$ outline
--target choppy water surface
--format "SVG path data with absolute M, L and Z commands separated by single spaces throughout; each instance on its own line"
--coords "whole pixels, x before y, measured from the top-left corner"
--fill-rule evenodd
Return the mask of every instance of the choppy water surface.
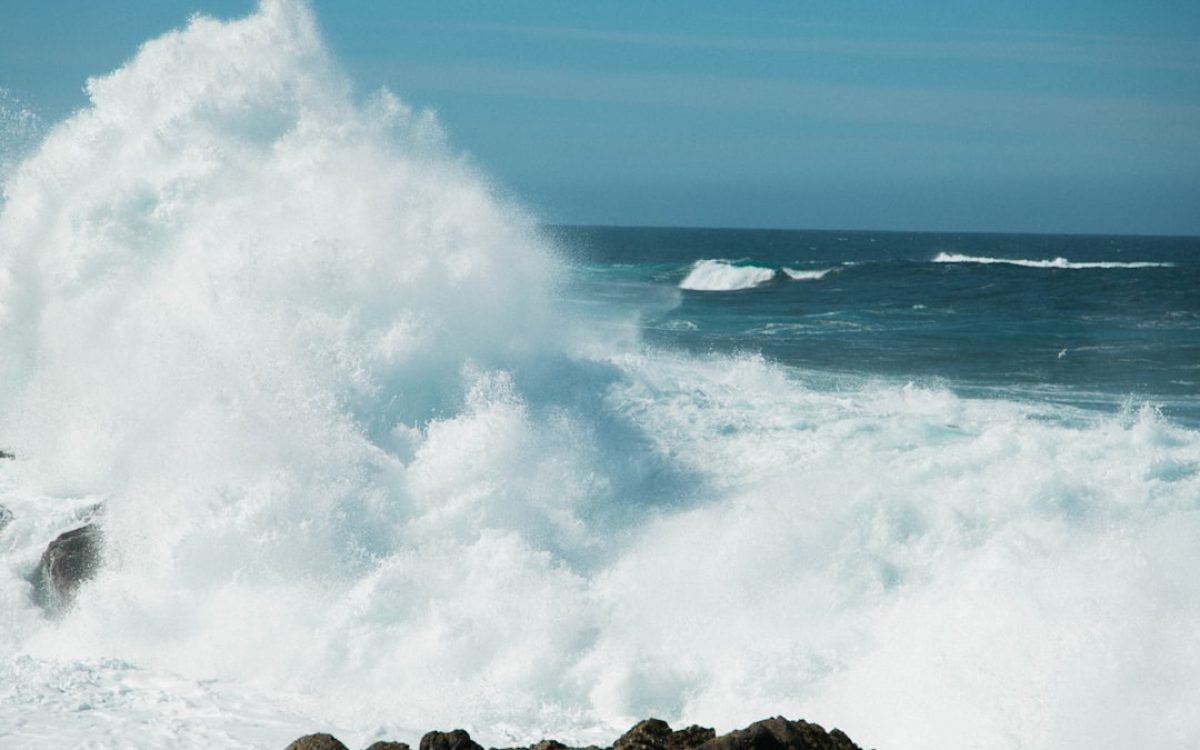
M 757 352 L 796 368 L 939 383 L 962 393 L 1007 395 L 1110 408 L 1148 402 L 1195 426 L 1200 413 L 1200 239 L 1189 238 L 920 233 L 558 227 L 552 231 L 576 255 L 581 271 L 577 295 L 585 304 L 600 296 L 639 312 L 647 341 L 695 352 Z M 676 286 L 683 292 L 671 298 L 663 289 Z

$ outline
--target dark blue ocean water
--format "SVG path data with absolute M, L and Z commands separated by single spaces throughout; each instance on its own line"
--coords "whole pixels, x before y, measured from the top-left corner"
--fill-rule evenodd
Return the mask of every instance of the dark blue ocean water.
M 772 360 L 813 373 L 939 382 L 963 394 L 1037 399 L 1109 410 L 1152 404 L 1168 416 L 1191 424 L 1200 421 L 1200 238 L 593 227 L 551 227 L 550 232 L 571 257 L 576 274 L 569 296 L 599 324 L 614 311 L 637 316 L 645 342 L 695 352 L 757 352 Z M 707 268 L 709 290 L 681 288 L 699 263 Z

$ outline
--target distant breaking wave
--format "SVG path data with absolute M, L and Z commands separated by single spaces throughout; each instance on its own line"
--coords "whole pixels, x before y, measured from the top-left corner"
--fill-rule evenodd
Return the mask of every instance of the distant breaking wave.
M 786 276 L 793 280 L 799 281 L 806 280 L 817 280 L 822 279 L 834 269 L 804 270 L 799 270 L 783 268 L 782 271 Z
M 1090 262 L 1072 262 L 1060 256 L 1051 260 L 1034 260 L 981 257 L 942 252 L 938 254 L 932 262 L 943 263 L 1008 264 L 1031 268 L 1074 269 L 1130 269 L 1164 267 L 1173 267 L 1174 263 L 1164 262 L 1120 262 L 1112 261 Z
M 721 259 L 703 259 L 695 262 L 687 276 L 679 283 L 679 288 L 696 291 L 732 291 L 752 288 L 773 282 L 793 280 L 797 281 L 821 279 L 833 269 L 811 270 L 798 270 L 786 268 L 777 269 L 759 266 L 737 265 L 730 261 Z

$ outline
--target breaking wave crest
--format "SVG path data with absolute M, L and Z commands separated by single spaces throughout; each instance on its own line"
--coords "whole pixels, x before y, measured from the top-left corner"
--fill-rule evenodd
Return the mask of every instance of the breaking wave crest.
M 681 289 L 697 291 L 730 291 L 752 288 L 773 281 L 777 274 L 775 269 L 761 267 L 736 265 L 731 261 L 706 259 L 697 261 L 679 285 Z
M 695 262 L 684 279 L 678 284 L 681 289 L 697 291 L 732 291 L 748 289 L 775 282 L 789 280 L 796 281 L 819 280 L 829 273 L 831 269 L 813 270 L 799 270 L 787 268 L 776 269 L 750 265 L 742 265 L 729 260 L 717 259 L 704 259 Z
M 835 269 L 793 269 L 785 267 L 781 269 L 786 276 L 795 281 L 799 281 L 818 280 L 822 279 Z

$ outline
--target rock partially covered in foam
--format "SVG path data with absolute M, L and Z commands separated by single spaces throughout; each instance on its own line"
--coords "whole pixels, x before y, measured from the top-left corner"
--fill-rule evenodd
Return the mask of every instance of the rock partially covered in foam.
M 827 732 L 819 725 L 801 720 L 793 721 L 780 717 L 758 721 L 745 728 L 717 737 L 713 729 L 693 725 L 683 730 L 674 730 L 663 720 L 651 718 L 638 723 L 616 741 L 608 750 L 862 750 L 838 729 Z M 483 750 L 464 730 L 459 729 L 448 732 L 430 731 L 420 740 L 420 750 Z M 284 750 L 345 750 L 345 746 L 328 734 L 315 734 L 300 738 Z M 571 748 L 555 740 L 543 740 L 526 748 L 513 748 L 509 750 L 602 750 L 594 747 L 581 749 Z M 366 750 L 410 750 L 406 744 L 393 742 L 375 742 Z
M 103 542 L 103 533 L 98 525 L 90 523 L 60 535 L 48 545 L 32 578 L 35 602 L 51 615 L 60 615 L 69 608 L 81 584 L 94 576 L 101 562 Z

